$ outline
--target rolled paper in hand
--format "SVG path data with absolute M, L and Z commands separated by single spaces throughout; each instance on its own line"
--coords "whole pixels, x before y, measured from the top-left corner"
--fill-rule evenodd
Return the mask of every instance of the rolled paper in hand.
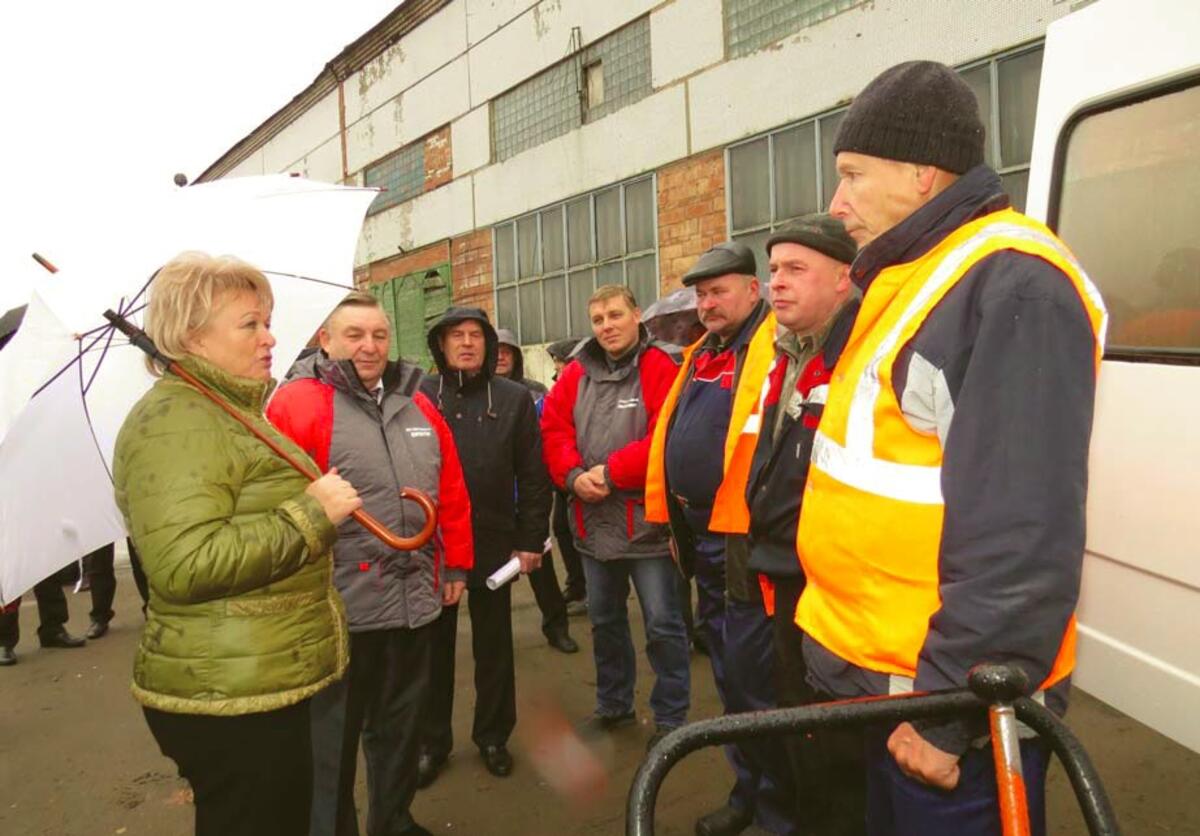
M 506 564 L 496 571 L 486 579 L 486 585 L 488 589 L 493 591 L 508 583 L 520 573 L 521 565 L 519 558 L 513 556 Z

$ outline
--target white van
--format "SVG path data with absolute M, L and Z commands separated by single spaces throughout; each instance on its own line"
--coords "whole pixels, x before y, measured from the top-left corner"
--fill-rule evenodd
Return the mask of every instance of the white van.
M 1054 228 L 1074 251 L 1103 295 L 1110 314 L 1105 357 L 1100 375 L 1091 453 L 1087 551 L 1083 576 L 1076 685 L 1195 751 L 1200 751 L 1200 4 L 1197 0 L 1101 0 L 1049 26 L 1045 46 L 1026 211 Z

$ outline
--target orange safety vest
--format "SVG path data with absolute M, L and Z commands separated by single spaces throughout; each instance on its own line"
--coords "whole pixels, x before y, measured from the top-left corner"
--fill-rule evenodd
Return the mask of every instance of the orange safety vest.
M 1007 208 L 960 227 L 921 259 L 883 269 L 870 285 L 848 342 L 835 370 L 817 433 L 798 526 L 797 549 L 808 582 L 796 610 L 795 622 L 825 648 L 861 668 L 913 679 L 931 617 L 940 607 L 938 563 L 944 515 L 941 480 L 942 450 L 938 437 L 915 431 L 904 418 L 892 384 L 892 370 L 901 349 L 914 337 L 936 306 L 973 266 L 996 251 L 1011 250 L 1036 256 L 1056 266 L 1073 285 L 1085 307 L 1095 335 L 1095 365 L 1099 369 L 1107 317 L 1100 296 L 1065 245 L 1045 226 Z M 1059 652 L 1043 689 L 1064 678 L 1074 668 L 1075 622 L 1073 615 L 1066 627 Z
M 773 310 L 760 323 L 750 341 L 734 395 L 724 451 L 723 480 L 716 493 L 709 526 L 710 532 L 744 534 L 749 529 L 749 510 L 744 496 L 761 421 L 762 402 L 760 394 L 775 355 L 774 343 L 777 322 Z M 679 396 L 692 375 L 691 360 L 695 350 L 707 339 L 706 335 L 685 349 L 681 367 L 661 409 L 651 442 L 645 492 L 645 517 L 648 522 L 669 523 L 665 466 L 666 437 Z

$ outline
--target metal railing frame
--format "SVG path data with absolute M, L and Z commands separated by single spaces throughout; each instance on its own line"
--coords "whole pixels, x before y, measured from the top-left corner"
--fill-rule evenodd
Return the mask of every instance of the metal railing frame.
M 795 734 L 823 729 L 857 727 L 930 718 L 947 719 L 975 714 L 1010 704 L 1018 719 L 1044 739 L 1065 769 L 1091 836 L 1120 836 L 1119 825 L 1100 777 L 1081 743 L 1058 717 L 1034 700 L 1023 696 L 1009 697 L 1004 688 L 1025 675 L 1018 670 L 996 666 L 982 666 L 971 673 L 971 688 L 947 692 L 853 699 L 793 708 L 729 715 L 688 724 L 669 733 L 650 750 L 635 776 L 629 792 L 626 814 L 626 836 L 654 836 L 654 810 L 661 785 L 669 771 L 686 756 L 704 747 L 722 745 L 774 734 Z

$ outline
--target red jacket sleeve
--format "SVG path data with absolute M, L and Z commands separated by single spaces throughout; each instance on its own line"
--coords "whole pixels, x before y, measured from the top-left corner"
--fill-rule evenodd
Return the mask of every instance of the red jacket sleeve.
M 442 458 L 439 482 L 438 515 L 438 530 L 445 554 L 445 566 L 449 569 L 468 571 L 473 567 L 474 552 L 470 502 L 458 453 L 449 427 L 434 405 L 422 394 L 418 392 L 413 394 L 413 399 L 434 428 L 438 439 Z
M 545 397 L 540 424 L 541 428 L 544 460 L 552 481 L 560 488 L 566 489 L 565 480 L 572 469 L 585 466 L 577 446 L 574 410 L 580 380 L 584 374 L 582 365 L 577 361 L 571 361 L 560 373 L 558 380 Z
M 266 417 L 278 430 L 296 443 L 313 459 L 322 473 L 328 470 L 332 432 L 334 388 L 314 379 L 306 378 L 287 383 L 278 390 L 267 406 Z
M 647 430 L 644 436 L 611 453 L 607 461 L 608 478 L 614 487 L 624 490 L 643 490 L 645 485 L 651 443 L 659 413 L 678 371 L 678 365 L 666 352 L 652 346 L 646 349 L 639 361 L 639 375 L 643 401 L 647 414 Z

